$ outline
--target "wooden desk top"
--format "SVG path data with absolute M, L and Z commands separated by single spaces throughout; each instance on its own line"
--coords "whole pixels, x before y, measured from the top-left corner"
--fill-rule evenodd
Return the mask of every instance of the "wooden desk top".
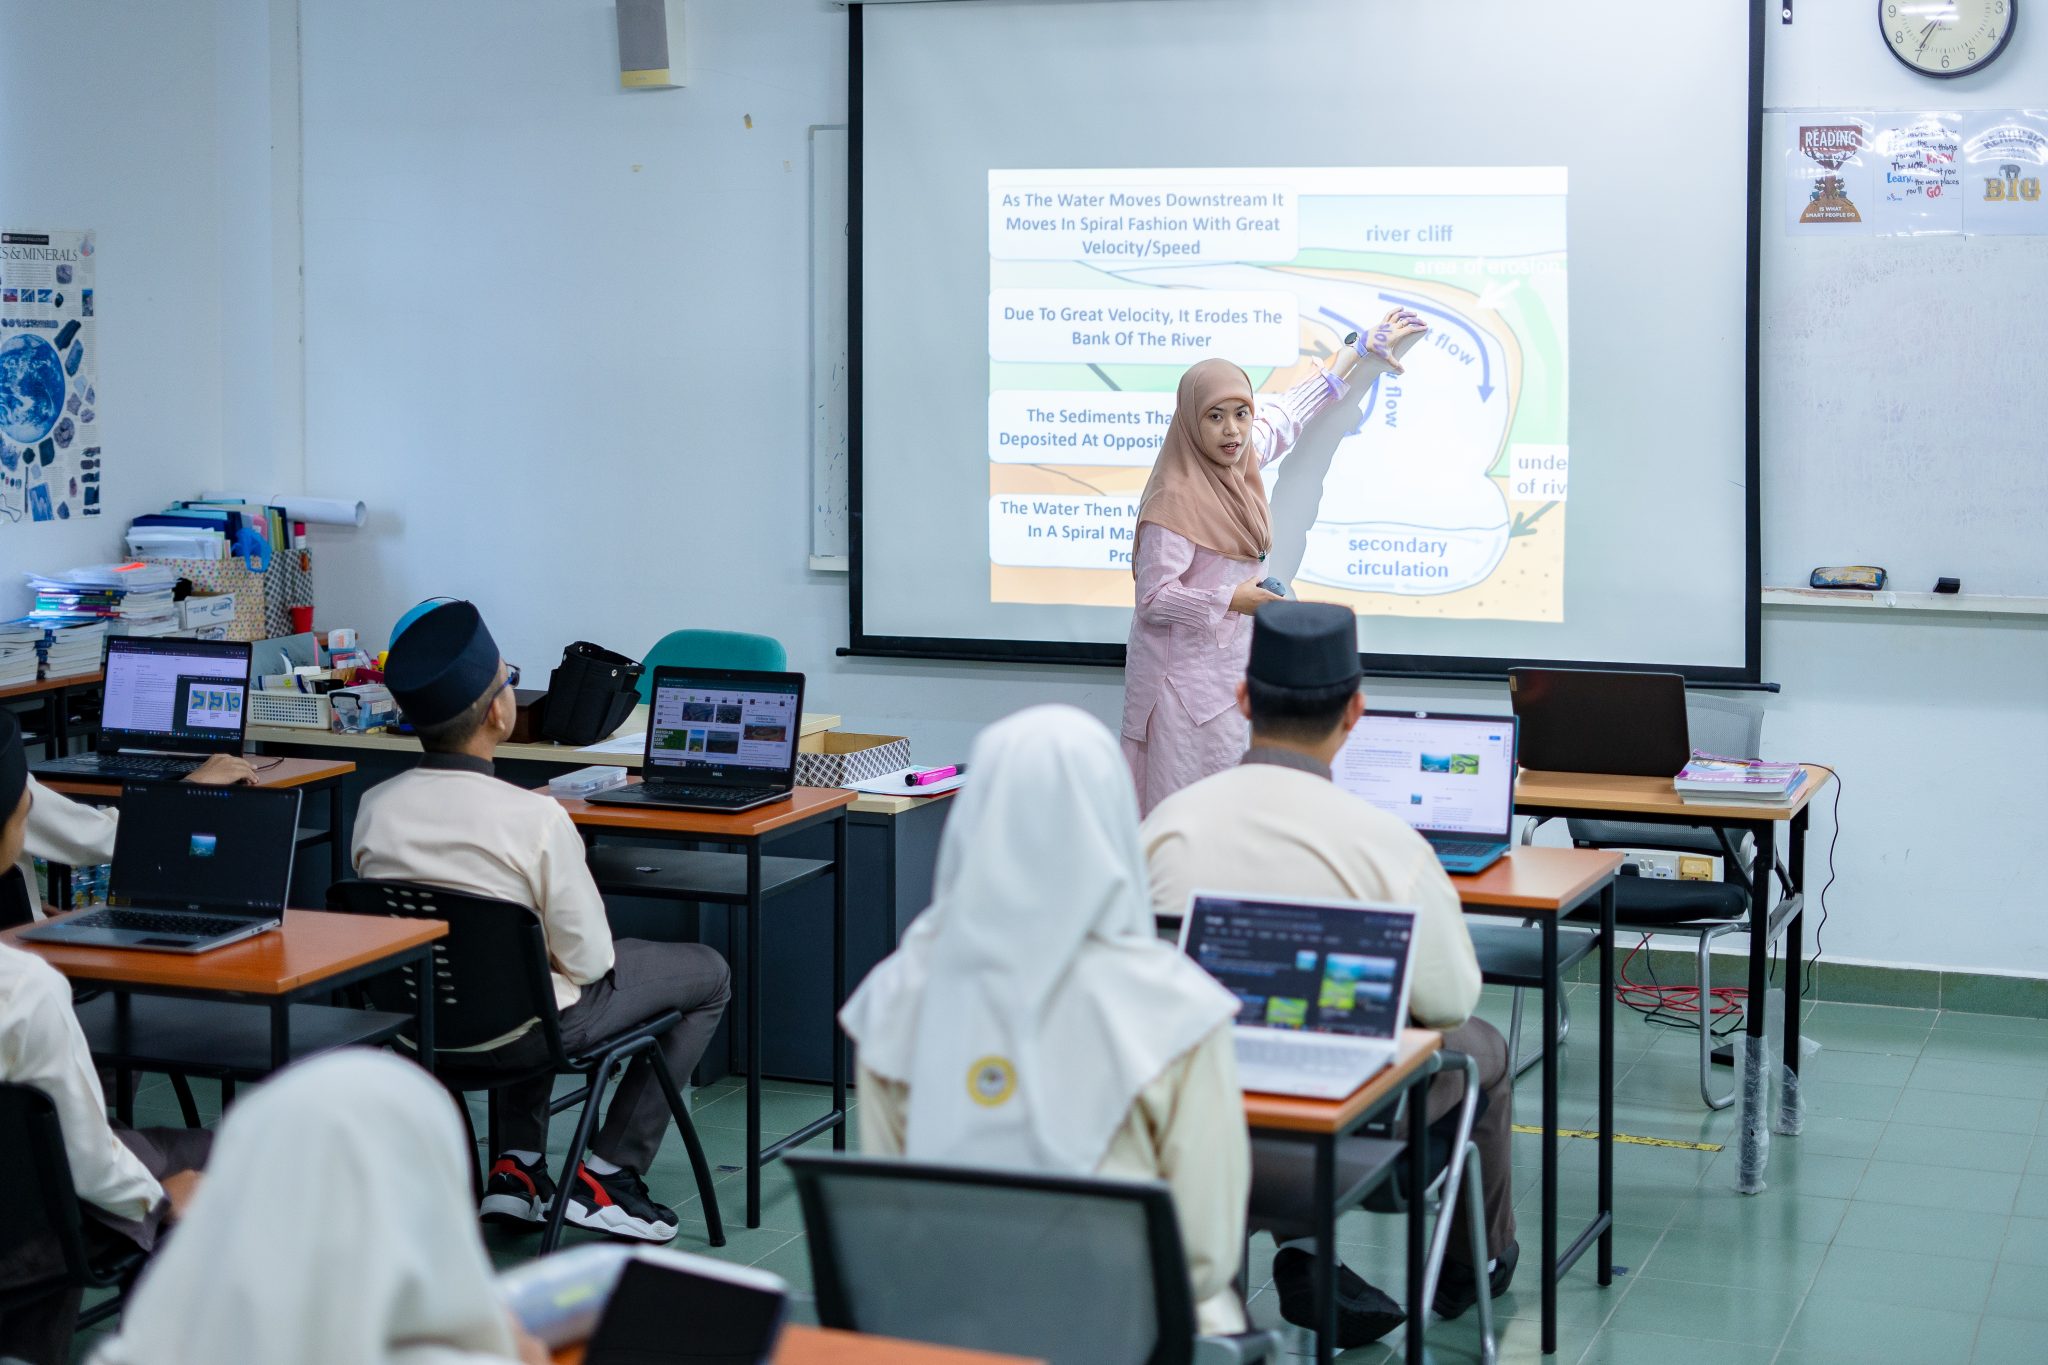
M 267 788 L 293 788 L 338 779 L 355 772 L 356 764 L 347 761 L 288 758 L 267 758 L 256 756 L 249 761 L 258 769 L 256 786 Z M 92 796 L 118 796 L 123 784 L 117 780 L 38 777 L 38 782 L 50 790 L 71 795 Z
M 772 1365 L 1043 1365 L 1024 1358 L 792 1324 L 784 1328 L 772 1358 Z M 554 1353 L 554 1365 L 581 1365 L 585 1347 L 575 1344 Z
M 1283 1130 L 1316 1133 L 1337 1133 L 1386 1099 L 1388 1095 L 1412 1077 L 1416 1070 L 1442 1047 L 1442 1034 L 1433 1030 L 1405 1028 L 1398 1043 L 1396 1061 L 1345 1100 L 1331 1101 L 1253 1093 L 1244 1094 L 1245 1119 L 1252 1130 Z
M 558 798 L 576 825 L 591 828 L 736 839 L 754 838 L 852 804 L 858 793 L 838 788 L 797 787 L 791 798 L 733 814 L 597 804 L 578 798 Z
M 631 752 L 601 752 L 593 748 L 572 749 L 553 743 L 505 743 L 498 747 L 493 758 L 498 762 L 531 761 L 558 764 L 569 768 L 593 765 L 640 767 L 646 729 L 648 708 L 642 703 L 622 724 L 611 740 L 636 737 Z M 250 724 L 247 729 L 248 742 L 419 755 L 421 749 L 416 737 L 389 733 L 347 734 L 311 728 Z M 843 721 L 839 715 L 805 712 L 800 721 L 799 738 L 838 729 Z
M 69 687 L 97 684 L 104 681 L 104 671 L 95 671 L 89 673 L 46 679 L 12 685 L 0 689 L 0 700 L 42 694 Z
M 1617 851 L 1518 845 L 1482 873 L 1450 877 L 1462 905 L 1556 913 L 1577 904 L 1586 893 L 1617 873 L 1623 856 Z
M 1805 778 L 1786 803 L 1727 802 L 1713 805 L 1687 803 L 1672 787 L 1672 779 L 1523 770 L 1517 778 L 1514 807 L 1572 811 L 1590 816 L 1622 816 L 1632 814 L 1679 816 L 1703 825 L 1721 821 L 1789 821 L 1807 805 L 1832 776 L 1823 768 L 1807 765 Z
M 439 920 L 390 918 L 287 909 L 283 928 L 205 953 L 189 955 L 146 951 L 94 948 L 20 941 L 25 925 L 0 933 L 0 939 L 19 949 L 36 954 L 71 980 L 113 985 L 171 987 L 185 990 L 281 996 L 446 936 L 448 926 Z
M 943 801 L 957 794 L 960 789 L 956 788 L 950 791 L 926 797 L 886 795 L 864 792 L 854 792 L 856 798 L 850 808 L 851 812 L 868 814 L 901 815 L 923 804 Z

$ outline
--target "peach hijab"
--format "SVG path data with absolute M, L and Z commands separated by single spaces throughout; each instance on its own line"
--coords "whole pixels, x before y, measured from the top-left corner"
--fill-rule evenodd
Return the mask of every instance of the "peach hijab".
M 1164 439 L 1139 504 L 1138 523 L 1156 523 L 1211 551 L 1246 560 L 1261 559 L 1271 548 L 1271 519 L 1257 453 L 1249 433 L 1234 462 L 1224 465 L 1205 454 L 1197 429 L 1205 411 L 1220 402 L 1234 397 L 1253 405 L 1254 391 L 1245 371 L 1228 360 L 1211 358 L 1191 366 L 1179 380 L 1174 419 Z

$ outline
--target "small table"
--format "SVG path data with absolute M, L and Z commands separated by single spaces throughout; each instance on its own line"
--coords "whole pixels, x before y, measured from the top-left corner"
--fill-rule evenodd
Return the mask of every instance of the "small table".
M 343 837 L 342 780 L 356 770 L 355 763 L 330 759 L 250 758 L 257 771 L 257 786 L 265 788 L 296 788 L 310 795 L 323 792 L 327 795 L 328 821 L 325 829 L 299 836 L 300 847 L 326 842 L 330 849 L 330 876 L 336 881 L 348 876 L 346 843 Z M 119 780 L 67 777 L 37 777 L 38 782 L 51 791 L 83 798 L 96 804 L 119 804 L 123 783 Z M 52 865 L 52 900 L 61 909 L 70 906 L 70 869 Z
M 771 1358 L 772 1365 L 1044 1365 L 1039 1361 L 954 1347 L 938 1346 L 893 1338 L 792 1324 L 784 1328 Z M 565 1347 L 553 1354 L 554 1365 L 582 1365 L 586 1347 L 580 1344 Z
M 1540 817 L 1610 818 L 1654 824 L 1717 827 L 1749 833 L 1756 842 L 1750 878 L 1750 949 L 1744 1087 L 1751 1094 L 1766 1082 L 1764 1001 L 1769 986 L 1770 946 L 1782 928 L 1786 936 L 1783 1064 L 1796 1079 L 1799 1066 L 1799 1001 L 1801 993 L 1805 856 L 1811 801 L 1834 775 L 1824 768 L 1808 764 L 1804 779 L 1785 803 L 1690 804 L 1673 789 L 1672 779 L 1524 770 L 1516 781 L 1515 812 Z M 1762 1105 L 1744 1105 L 1739 1140 L 1738 1190 L 1760 1190 L 1767 1158 Z M 1774 908 L 1769 903 L 1770 882 L 1776 863 L 1776 830 L 1788 823 L 1787 891 Z M 1777 1131 L 1796 1135 L 1801 1113 L 1795 1091 Z
M 1253 1093 L 1243 1095 L 1247 1125 L 1255 1134 L 1309 1144 L 1313 1152 L 1313 1198 L 1317 1246 L 1315 1281 L 1317 1365 L 1328 1365 L 1334 1360 L 1337 1324 L 1337 1264 L 1336 1222 L 1338 1207 L 1357 1202 L 1367 1191 L 1339 1191 L 1336 1186 L 1338 1144 L 1436 1072 L 1443 1037 L 1437 1031 L 1408 1028 L 1402 1031 L 1395 1060 L 1345 1100 L 1331 1101 Z M 1429 1176 L 1420 1155 L 1427 1152 L 1427 1107 L 1417 1099 L 1409 1104 L 1407 1149 L 1410 1153 L 1408 1203 L 1406 1360 L 1412 1365 L 1422 1362 L 1427 1305 L 1422 1302 L 1424 1250 L 1422 1205 Z
M 848 1054 L 836 1017 L 846 998 L 847 877 L 847 812 L 857 794 L 843 789 L 798 787 L 790 798 L 734 814 L 612 805 L 562 798 L 562 805 L 590 843 L 602 832 L 655 836 L 679 842 L 725 845 L 737 853 L 693 852 L 638 894 L 731 906 L 744 912 L 744 1022 L 746 1062 L 746 1227 L 759 1227 L 761 1166 L 830 1128 L 835 1150 L 846 1149 Z M 831 1024 L 832 1108 L 827 1114 L 763 1148 L 761 1139 L 762 914 L 765 897 L 829 874 L 833 879 L 833 955 Z M 829 863 L 811 859 L 763 858 L 763 845 L 826 822 L 833 828 L 833 856 Z M 631 886 L 611 887 L 635 895 Z
M 294 1060 L 293 1015 L 308 1025 L 299 1056 L 357 1040 L 335 1030 L 330 1015 L 367 1013 L 299 1003 L 380 973 L 413 964 L 419 972 L 432 973 L 432 944 L 448 933 L 440 921 L 367 917 L 306 910 L 286 910 L 282 928 L 201 954 L 183 954 L 51 944 L 19 937 L 32 926 L 19 926 L 0 934 L 12 946 L 37 955 L 75 984 L 104 988 L 113 993 L 113 1037 L 123 1045 L 122 1062 L 146 1062 L 165 1070 L 206 1072 L 223 1064 L 221 1040 L 193 1039 L 189 1050 L 174 1043 L 152 1052 L 150 1039 L 130 1045 L 137 1032 L 132 995 L 158 996 L 262 1005 L 269 1015 L 267 1071 L 278 1071 Z M 431 1069 L 433 1058 L 433 992 L 418 991 L 416 1023 L 420 1064 Z M 128 1086 L 119 1086 L 124 1102 Z
M 69 750 L 69 704 L 71 693 L 76 690 L 98 690 L 104 687 L 104 671 L 97 670 L 89 673 L 45 679 L 0 688 L 0 702 L 30 697 L 40 698 L 44 711 L 44 732 L 46 757 L 55 758 L 64 756 Z
M 1542 1168 L 1542 1350 L 1548 1355 L 1556 1350 L 1556 1291 L 1559 1280 L 1598 1239 L 1597 1282 L 1604 1287 L 1612 1282 L 1613 1244 L 1612 1182 L 1614 977 L 1614 881 L 1622 856 L 1612 851 L 1524 847 L 1516 848 L 1481 873 L 1450 878 L 1464 908 L 1473 913 L 1535 919 L 1540 923 L 1543 953 Z M 1597 1204 L 1595 1216 L 1560 1257 L 1558 1246 L 1557 1073 L 1561 998 L 1559 926 L 1565 918 L 1595 896 L 1599 896 L 1601 974 Z

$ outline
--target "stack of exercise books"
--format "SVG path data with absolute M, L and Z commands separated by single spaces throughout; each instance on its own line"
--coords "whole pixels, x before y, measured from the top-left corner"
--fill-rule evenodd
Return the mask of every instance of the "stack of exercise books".
M 105 622 L 107 633 L 149 637 L 170 634 L 180 626 L 173 594 L 177 575 L 166 568 L 139 563 L 85 566 L 53 575 L 28 575 L 36 601 L 28 619 L 69 624 L 84 621 Z
M 1804 780 L 1805 769 L 1797 763 L 1776 763 L 1695 753 L 1674 780 L 1674 788 L 1688 804 L 1721 804 L 1738 802 L 1764 804 L 1785 802 Z
M 9 623 L 0 626 L 0 688 L 17 686 L 37 681 L 40 673 L 40 646 L 46 632 L 37 624 Z

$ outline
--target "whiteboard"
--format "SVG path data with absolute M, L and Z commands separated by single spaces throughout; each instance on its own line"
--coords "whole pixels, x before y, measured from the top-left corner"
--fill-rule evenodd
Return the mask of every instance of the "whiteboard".
M 1760 376 L 1762 559 L 1766 586 L 1802 586 L 1817 565 L 1873 564 L 1891 571 L 1891 588 L 1928 591 L 1937 576 L 1959 577 L 1965 594 L 2048 595 L 2048 557 L 2040 554 L 2040 521 L 2048 509 L 2048 458 L 2044 458 L 2042 406 L 2048 379 L 2040 344 L 2048 311 L 2048 241 L 2031 237 L 1788 237 L 1783 228 L 1784 176 L 1767 174 L 1763 219 Z M 1779 112 L 1767 121 L 1766 150 L 1784 146 Z
M 846 125 L 815 125 L 810 128 L 811 343 L 810 394 L 812 414 L 811 511 L 812 568 L 842 569 L 848 552 L 848 509 L 847 212 L 848 131 Z

